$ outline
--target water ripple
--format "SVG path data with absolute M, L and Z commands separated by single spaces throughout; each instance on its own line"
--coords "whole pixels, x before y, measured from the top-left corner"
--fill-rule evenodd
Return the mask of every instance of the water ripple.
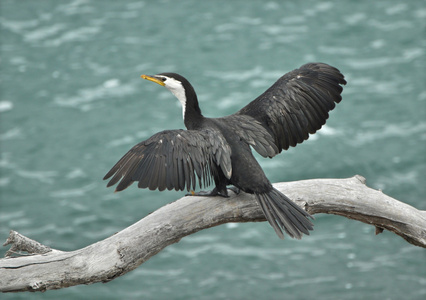
M 0 177 L 0 187 L 5 187 L 9 185 L 11 181 L 12 180 L 8 177 Z
M 426 131 L 426 123 L 420 123 L 416 125 L 409 123 L 403 123 L 399 124 L 389 124 L 380 126 L 377 128 L 364 131 L 357 133 L 349 142 L 352 146 L 357 147 L 361 147 L 366 144 L 371 143 L 376 143 L 380 140 L 387 139 L 394 137 L 399 138 L 409 136 L 417 136 Z
M 119 80 L 114 78 L 106 81 L 102 84 L 95 87 L 90 88 L 82 89 L 77 92 L 77 95 L 68 97 L 62 96 L 56 97 L 54 101 L 57 105 L 65 107 L 73 107 L 82 109 L 83 111 L 87 111 L 91 109 L 90 103 L 98 100 L 102 100 L 106 98 L 117 97 L 121 97 L 135 93 L 136 90 L 133 84 L 121 84 Z
M 392 64 L 394 64 L 397 60 L 396 58 L 388 57 L 384 57 L 362 58 L 354 58 L 352 57 L 346 61 L 346 64 L 350 67 L 355 70 L 374 69 L 379 67 L 383 67 Z
M 44 41 L 44 45 L 49 47 L 54 46 L 56 47 L 61 45 L 64 43 L 74 42 L 79 41 L 86 41 L 90 40 L 93 36 L 101 31 L 101 28 L 97 27 L 88 26 L 86 27 L 81 27 L 74 30 L 71 30 L 62 34 L 60 37 L 50 40 Z
M 66 15 L 71 15 L 82 14 L 93 13 L 96 9 L 90 6 L 89 7 L 90 2 L 86 0 L 75 0 L 69 2 L 65 4 L 63 4 L 57 7 L 57 11 L 65 14 Z
M 43 183 L 48 183 L 50 184 L 54 182 L 53 178 L 57 176 L 57 172 L 55 171 L 43 171 L 17 170 L 16 173 L 20 176 L 27 179 L 34 179 L 39 181 Z
M 39 21 L 35 19 L 33 20 L 18 21 L 12 20 L 8 20 L 4 18 L 0 18 L 0 22 L 1 26 L 16 34 L 22 34 L 24 33 L 26 29 L 36 27 L 39 23 Z
M 368 24 L 379 29 L 383 31 L 394 31 L 400 29 L 409 29 L 413 27 L 413 23 L 408 21 L 401 21 L 385 22 L 381 22 L 377 20 L 369 20 Z
M 0 101 L 0 113 L 2 113 L 13 109 L 13 103 L 9 101 Z
M 407 10 L 407 4 L 403 3 L 399 3 L 397 4 L 396 4 L 387 8 L 386 8 L 385 12 L 389 15 L 393 15 L 398 14 Z
M 24 41 L 25 40 L 29 42 L 37 42 L 37 41 L 45 39 L 57 34 L 58 33 L 66 28 L 65 24 L 57 23 L 55 24 L 46 26 L 39 28 L 37 28 L 32 31 L 25 33 L 24 37 Z
M 85 186 L 72 189 L 64 189 L 56 191 L 50 192 L 50 196 L 54 198 L 68 198 L 73 197 L 71 198 L 77 197 L 81 197 L 85 195 L 88 191 L 92 190 L 97 187 L 97 185 L 93 183 Z
M 17 138 L 22 137 L 22 132 L 20 128 L 17 128 L 15 127 L 1 134 L 0 135 L 0 140 L 5 141 L 5 140 L 9 140 Z
M 305 286 L 314 284 L 318 284 L 328 282 L 333 282 L 337 281 L 337 278 L 334 276 L 330 276 L 324 277 L 326 276 L 321 276 L 319 277 L 299 279 L 298 279 L 287 281 L 283 284 L 284 287 L 288 287 L 301 286 L 299 285 Z

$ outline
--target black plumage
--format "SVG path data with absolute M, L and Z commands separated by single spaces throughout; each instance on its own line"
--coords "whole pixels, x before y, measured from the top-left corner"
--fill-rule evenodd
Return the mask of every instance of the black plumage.
M 152 76 L 141 76 L 168 88 L 179 99 L 183 107 L 184 123 L 188 130 L 169 130 L 163 131 L 136 145 L 118 161 L 103 179 L 111 178 L 107 186 L 111 186 L 117 183 L 116 191 L 120 191 L 138 181 L 138 187 L 163 190 L 196 190 L 197 184 L 201 188 L 214 181 L 216 187 L 210 192 L 191 193 L 195 195 L 216 195 L 227 196 L 227 185 L 233 185 L 238 189 L 254 194 L 267 219 L 281 239 L 284 231 L 292 237 L 299 238 L 313 229 L 310 215 L 273 187 L 251 152 L 250 146 L 261 155 L 265 157 L 273 157 L 283 150 L 302 142 L 324 125 L 330 112 L 341 99 L 342 85 L 346 84 L 344 76 L 335 68 L 323 63 L 309 63 L 284 75 L 261 95 L 235 114 L 220 118 L 207 118 L 202 115 L 198 103 L 197 96 L 191 84 L 183 77 L 174 73 L 164 73 Z

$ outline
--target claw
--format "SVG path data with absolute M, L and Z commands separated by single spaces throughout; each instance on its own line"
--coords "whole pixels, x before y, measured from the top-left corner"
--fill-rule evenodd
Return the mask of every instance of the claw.
M 236 194 L 237 195 L 242 191 L 238 188 L 234 186 L 230 186 L 232 187 L 227 188 Z
M 229 197 L 227 194 L 227 193 L 224 194 L 224 193 L 219 192 L 217 188 L 212 189 L 214 190 L 209 191 L 205 191 L 195 192 L 191 190 L 190 193 L 189 193 L 184 196 L 216 196 Z M 226 189 L 225 191 L 226 192 Z

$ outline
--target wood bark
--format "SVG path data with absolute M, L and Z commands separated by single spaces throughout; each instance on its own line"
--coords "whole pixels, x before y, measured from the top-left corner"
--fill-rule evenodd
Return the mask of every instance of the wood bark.
M 226 199 L 219 197 L 184 197 L 159 209 L 131 226 L 103 240 L 78 250 L 67 252 L 51 249 L 12 230 L 5 245 L 13 245 L 4 258 L 0 260 L 0 292 L 42 291 L 98 282 L 107 282 L 136 268 L 170 244 L 178 242 L 181 238 L 201 230 L 229 222 L 249 222 L 266 221 L 253 195 L 241 193 Z M 311 214 L 323 213 L 339 215 L 375 226 L 377 234 L 385 229 L 395 233 L 414 245 L 426 248 L 426 213 L 366 186 L 364 177 L 358 176 L 346 179 L 316 179 L 274 184 L 276 188 L 284 193 Z M 32 255 L 12 257 L 13 253 L 26 251 Z

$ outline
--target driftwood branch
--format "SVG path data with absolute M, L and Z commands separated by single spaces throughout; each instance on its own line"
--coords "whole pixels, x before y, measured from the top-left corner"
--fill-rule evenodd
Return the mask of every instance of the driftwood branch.
M 41 291 L 97 282 L 107 282 L 136 268 L 170 244 L 176 243 L 183 237 L 207 228 L 230 222 L 249 222 L 266 221 L 255 199 L 250 195 L 242 193 L 226 199 L 219 197 L 185 197 L 163 207 L 122 231 L 104 240 L 75 251 L 67 252 L 52 249 L 12 231 L 6 243 L 13 245 L 6 255 L 10 256 L 15 252 L 25 251 L 34 255 L 15 257 L 0 258 L 0 292 Z M 364 178 L 356 176 L 348 179 L 319 179 L 275 184 L 276 188 L 283 192 L 312 214 L 323 213 L 340 215 L 375 226 L 377 234 L 385 229 L 395 233 L 414 245 L 426 248 L 426 213 L 394 199 L 380 192 L 367 187 Z M 273 233 L 270 238 L 275 238 Z

